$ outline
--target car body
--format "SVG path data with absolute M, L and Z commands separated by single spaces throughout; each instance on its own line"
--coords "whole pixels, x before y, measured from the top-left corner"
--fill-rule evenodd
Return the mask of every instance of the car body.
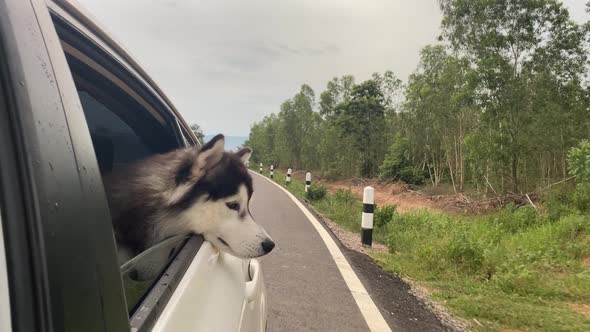
M 264 331 L 266 324 L 266 301 L 264 283 L 259 262 L 221 254 L 200 236 L 178 236 L 151 248 L 127 263 L 118 262 L 109 210 L 101 175 L 111 170 L 114 164 L 131 162 L 153 154 L 200 144 L 171 102 L 143 69 L 75 3 L 63 0 L 0 0 L 0 331 L 256 331 Z M 152 280 L 136 281 L 127 273 L 135 262 L 165 251 L 169 257 Z

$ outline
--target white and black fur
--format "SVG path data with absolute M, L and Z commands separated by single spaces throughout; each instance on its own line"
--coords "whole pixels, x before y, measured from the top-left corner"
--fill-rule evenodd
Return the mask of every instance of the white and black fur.
M 236 153 L 224 152 L 224 135 L 218 135 L 199 149 L 193 148 L 182 149 L 151 157 L 114 172 L 105 178 L 105 186 L 107 190 L 115 234 L 120 254 L 122 260 L 130 258 L 167 238 L 178 235 L 194 233 L 202 234 L 204 238 L 220 250 L 241 258 L 253 258 L 268 254 L 274 247 L 274 243 L 264 229 L 255 222 L 249 210 L 249 202 L 253 192 L 252 180 L 245 166 L 252 152 L 251 148 L 244 148 Z

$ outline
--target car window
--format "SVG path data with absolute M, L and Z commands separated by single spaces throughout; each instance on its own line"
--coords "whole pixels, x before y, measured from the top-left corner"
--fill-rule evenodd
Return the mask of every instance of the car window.
M 105 144 L 100 140 L 115 140 L 110 143 L 118 143 L 108 147 L 113 151 L 108 155 L 116 162 L 127 163 L 147 157 L 154 153 L 148 144 L 142 140 L 132 128 L 118 116 L 95 98 L 87 91 L 79 89 L 78 92 L 93 140 L 94 144 L 100 143 Z M 105 152 L 99 154 L 100 158 L 105 158 Z M 107 161 L 101 160 L 104 164 Z
M 129 96 L 125 96 L 115 84 L 104 79 L 97 81 L 88 79 L 98 73 L 90 73 L 92 69 L 76 62 L 75 58 L 67 56 L 73 75 L 91 135 L 99 167 L 103 176 L 109 175 L 119 165 L 123 165 L 137 161 L 154 154 L 168 151 L 179 147 L 166 122 L 162 123 L 155 119 L 143 108 Z M 170 259 L 173 258 L 182 243 L 178 242 L 164 246 L 157 247 L 147 255 L 136 258 L 131 266 L 138 267 L 150 266 L 150 274 L 141 278 L 135 277 L 134 268 L 124 272 L 123 277 L 128 308 L 131 313 L 166 266 Z M 159 138 L 155 142 L 154 137 Z
M 56 28 L 62 40 L 62 44 L 78 93 L 90 133 L 100 170 L 103 178 L 116 171 L 118 167 L 135 162 L 150 156 L 186 146 L 189 142 L 180 130 L 177 119 L 163 106 L 156 103 L 157 97 L 153 96 L 147 88 L 143 89 L 131 74 L 126 73 L 121 67 L 104 53 L 93 52 L 89 46 L 72 37 L 69 31 L 58 24 Z M 179 236 L 160 243 L 129 260 L 120 256 L 121 271 L 129 314 L 133 313 L 183 247 L 187 240 L 187 236 Z

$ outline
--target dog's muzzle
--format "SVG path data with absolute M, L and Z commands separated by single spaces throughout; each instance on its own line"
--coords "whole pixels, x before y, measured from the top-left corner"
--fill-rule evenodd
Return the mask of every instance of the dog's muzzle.
M 275 243 L 271 240 L 269 239 L 265 239 L 261 244 L 263 250 L 265 254 L 267 254 L 271 252 L 274 248 L 275 247 Z

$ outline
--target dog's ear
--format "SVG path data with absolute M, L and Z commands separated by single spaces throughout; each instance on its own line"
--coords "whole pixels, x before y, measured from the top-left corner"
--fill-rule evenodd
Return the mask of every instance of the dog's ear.
M 243 148 L 235 154 L 241 160 L 244 165 L 248 162 L 252 154 L 252 149 L 248 147 L 245 147 Z
M 222 134 L 217 135 L 200 148 L 196 155 L 192 152 L 188 154 L 176 170 L 175 179 L 176 183 L 176 187 L 169 192 L 168 203 L 170 205 L 176 204 L 190 191 L 197 180 L 204 176 L 207 169 L 212 167 L 218 163 L 222 158 L 224 153 L 224 136 Z
M 222 159 L 224 151 L 224 136 L 221 134 L 219 134 L 214 137 L 211 140 L 201 147 L 192 166 L 191 171 L 191 176 L 194 178 L 198 178 L 204 175 L 206 169 L 218 163 Z

